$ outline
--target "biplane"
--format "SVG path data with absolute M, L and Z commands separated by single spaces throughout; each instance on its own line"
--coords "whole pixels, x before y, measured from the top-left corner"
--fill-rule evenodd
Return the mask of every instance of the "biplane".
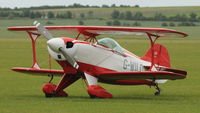
M 159 28 L 143 28 L 121 27 L 85 26 L 42 26 L 39 22 L 35 21 L 34 26 L 14 27 L 9 27 L 8 30 L 13 31 L 22 31 L 27 32 L 32 42 L 32 46 L 33 62 L 31 68 L 17 67 L 11 69 L 18 72 L 46 75 L 61 75 L 62 77 L 58 85 L 54 84 L 50 82 L 43 85 L 42 89 L 46 97 L 65 97 L 69 95 L 63 90 L 78 80 L 82 78 L 85 82 L 87 86 L 87 92 L 91 98 L 113 98 L 112 94 L 105 89 L 101 86 L 97 84 L 99 82 L 111 84 L 122 85 L 142 85 L 155 86 L 156 91 L 154 95 L 160 95 L 161 90 L 158 85 L 160 83 L 164 83 L 168 80 L 173 80 L 182 79 L 186 78 L 187 72 L 183 70 L 175 69 L 171 68 L 170 59 L 169 53 L 165 46 L 164 46 L 155 42 L 160 38 L 173 37 L 180 37 L 182 38 L 188 36 L 186 33 L 180 32 L 175 30 Z M 99 36 L 104 34 L 108 34 L 135 35 L 143 35 L 148 37 L 150 42 L 150 48 L 143 57 L 139 57 L 120 46 L 114 39 L 110 38 L 104 38 L 98 39 L 98 35 Z M 63 70 L 49 69 L 44 69 L 40 67 L 37 61 L 36 52 L 36 41 L 42 34 L 47 40 L 47 46 L 48 52 L 53 59 L 61 66 Z M 72 38 L 68 37 L 53 37 L 51 33 L 52 30 L 57 31 L 61 30 L 66 31 L 76 32 L 77 36 Z M 79 39 L 80 35 L 84 35 L 85 39 L 83 40 Z

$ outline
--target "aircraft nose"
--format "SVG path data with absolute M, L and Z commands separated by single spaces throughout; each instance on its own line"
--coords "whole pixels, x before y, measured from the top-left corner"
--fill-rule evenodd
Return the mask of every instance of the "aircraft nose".
M 66 46 L 65 45 L 64 41 L 60 38 L 54 38 L 47 41 L 47 43 L 48 47 L 54 51 L 59 52 L 59 48 Z

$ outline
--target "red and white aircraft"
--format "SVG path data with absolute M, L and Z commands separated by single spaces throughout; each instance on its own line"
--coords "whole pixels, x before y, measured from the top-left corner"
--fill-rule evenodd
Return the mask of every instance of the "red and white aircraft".
M 120 27 L 106 27 L 84 26 L 49 26 L 43 27 L 39 22 L 34 22 L 35 26 L 29 27 L 9 27 L 8 30 L 13 31 L 24 31 L 28 33 L 32 41 L 33 59 L 33 64 L 31 68 L 22 68 L 18 67 L 12 68 L 12 70 L 20 72 L 34 73 L 56 75 L 63 75 L 58 85 L 47 83 L 43 85 L 42 89 L 46 96 L 47 97 L 52 97 L 69 96 L 63 90 L 82 77 L 84 79 L 87 85 L 87 91 L 91 98 L 110 98 L 114 97 L 110 93 L 96 83 L 98 82 L 121 85 L 144 85 L 155 86 L 156 90 L 155 95 L 160 95 L 160 88 L 158 87 L 158 83 L 164 83 L 168 80 L 182 79 L 186 78 L 187 72 L 182 70 L 172 69 L 170 63 L 170 58 L 167 49 L 162 45 L 156 43 L 156 40 L 163 37 L 186 37 L 187 34 L 177 31 L 168 29 L 154 28 L 142 28 Z M 151 47 L 143 57 L 139 57 L 135 55 L 127 50 L 123 48 L 114 40 L 110 38 L 104 38 L 97 40 L 96 37 L 102 34 L 113 34 L 136 35 L 145 35 L 149 38 Z M 47 46 L 49 54 L 62 66 L 63 70 L 45 69 L 40 68 L 37 61 L 36 54 L 35 44 L 37 39 L 40 35 L 44 35 L 47 40 Z M 77 37 L 73 38 L 65 37 L 59 37 L 55 38 L 50 34 L 49 30 L 62 30 L 66 31 L 69 30 L 77 32 Z M 78 40 L 80 35 L 84 35 L 86 37 L 85 40 Z

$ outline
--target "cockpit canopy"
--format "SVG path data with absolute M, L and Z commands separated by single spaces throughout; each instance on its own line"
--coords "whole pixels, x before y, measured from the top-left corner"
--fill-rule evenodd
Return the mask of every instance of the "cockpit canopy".
M 123 48 L 114 40 L 110 38 L 103 38 L 99 40 L 98 39 L 98 44 L 101 45 L 102 45 L 111 49 L 115 51 L 120 53 L 124 53 L 123 50 Z

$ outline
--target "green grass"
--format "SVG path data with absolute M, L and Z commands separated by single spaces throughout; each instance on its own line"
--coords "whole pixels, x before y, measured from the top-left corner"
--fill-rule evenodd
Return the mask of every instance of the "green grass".
M 66 98 L 55 98 L 49 99 L 45 98 L 41 90 L 41 86 L 49 80 L 49 77 L 34 76 L 18 73 L 8 70 L 12 67 L 17 66 L 25 66 L 29 67 L 31 63 L 30 46 L 29 40 L 25 39 L 0 39 L 1 57 L 0 72 L 0 87 L 1 91 L 0 96 L 1 100 L 0 107 L 0 112 L 7 113 L 14 112 L 27 113 L 25 112 L 37 113 L 41 112 L 56 113 L 66 112 L 75 113 L 80 112 L 87 113 L 91 113 L 95 112 L 100 113 L 111 113 L 109 112 L 122 113 L 132 112 L 139 113 L 143 112 L 154 113 L 172 113 L 177 112 L 186 113 L 190 112 L 197 113 L 199 112 L 200 99 L 199 97 L 200 93 L 199 88 L 199 79 L 198 74 L 199 72 L 198 67 L 200 66 L 198 58 L 200 57 L 199 46 L 200 40 L 163 40 L 159 42 L 167 46 L 171 54 L 172 62 L 173 66 L 180 69 L 184 69 L 188 71 L 188 78 L 184 80 L 170 81 L 165 84 L 162 84 L 161 87 L 163 90 L 161 96 L 154 96 L 153 94 L 155 90 L 146 86 L 116 86 L 114 85 L 100 84 L 114 95 L 114 99 L 90 99 L 87 94 L 86 89 L 84 82 L 80 80 L 76 83 L 66 89 L 70 96 Z M 141 56 L 145 52 L 148 47 L 146 40 L 136 39 L 131 40 L 129 39 L 118 39 L 117 41 L 124 47 L 133 52 Z M 38 48 L 38 54 L 43 54 L 44 45 L 40 45 L 41 48 Z M 60 77 L 56 77 L 53 83 L 58 83 Z
M 200 89 L 199 81 L 200 79 L 199 73 L 200 41 L 198 32 L 200 27 L 176 27 L 173 29 L 179 29 L 192 35 L 185 39 L 163 39 L 158 41 L 167 47 L 170 53 L 172 66 L 174 68 L 182 69 L 188 71 L 188 75 L 185 80 L 170 81 L 165 84 L 161 84 L 162 92 L 160 96 L 154 96 L 155 89 L 144 86 L 120 86 L 104 84 L 100 84 L 114 95 L 114 99 L 90 99 L 86 91 L 86 87 L 81 79 L 65 90 L 70 96 L 66 98 L 45 98 L 41 90 L 41 86 L 45 83 L 49 81 L 50 78 L 45 76 L 34 76 L 26 74 L 18 73 L 11 71 L 10 68 L 18 66 L 30 67 L 32 61 L 30 40 L 24 35 L 12 33 L 6 31 L 6 26 L 25 25 L 31 25 L 33 20 L 0 20 L 0 48 L 1 52 L 0 57 L 0 113 L 7 113 L 61 113 L 65 112 L 70 113 L 122 113 L 193 113 L 199 113 L 200 109 Z M 144 54 L 149 47 L 148 40 L 143 38 L 134 38 L 132 39 L 123 37 L 116 39 L 123 47 L 140 56 Z M 47 59 L 48 57 L 46 49 L 46 43 L 45 39 L 39 39 L 37 45 L 37 50 L 39 61 L 41 66 L 47 68 Z M 55 22 L 57 25 L 61 25 L 65 20 L 50 20 Z M 61 77 L 56 77 L 53 82 L 58 83 L 60 78 Z M 156 27 L 155 23 L 147 23 L 149 27 L 151 25 Z M 56 68 L 60 68 L 54 61 L 53 66 Z M 74 26 L 77 20 L 71 20 Z M 90 23 L 89 19 L 87 23 Z

